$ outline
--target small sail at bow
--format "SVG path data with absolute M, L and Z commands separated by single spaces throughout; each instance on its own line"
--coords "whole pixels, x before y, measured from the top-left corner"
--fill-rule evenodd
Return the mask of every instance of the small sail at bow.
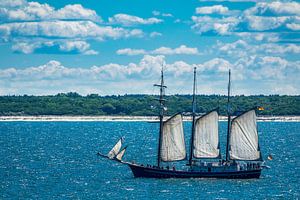
M 123 138 L 120 138 L 119 140 L 111 150 L 108 154 L 107 156 L 111 159 L 115 158 L 118 154 L 121 148 L 122 144 Z
M 121 161 L 123 156 L 124 156 L 125 152 L 127 147 L 124 148 L 117 154 L 116 159 Z
M 230 141 L 230 159 L 241 160 L 256 160 L 260 158 L 260 154 L 258 141 L 258 137 L 255 110 L 251 110 L 233 119 L 231 126 Z
M 161 141 L 161 147 L 160 156 L 161 160 L 166 162 L 171 161 L 176 161 L 185 159 L 186 155 L 185 143 L 184 138 L 183 127 L 183 123 L 181 114 L 177 114 L 172 117 L 165 122 L 164 121 L 163 127 L 163 131 Z
M 196 158 L 215 158 L 219 157 L 219 147 L 218 126 L 218 112 L 216 111 L 212 111 L 201 117 L 196 120 L 195 125 L 194 141 L 193 156 Z

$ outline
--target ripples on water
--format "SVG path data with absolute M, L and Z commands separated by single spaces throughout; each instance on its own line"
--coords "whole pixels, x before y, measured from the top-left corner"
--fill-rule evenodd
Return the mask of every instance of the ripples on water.
M 143 122 L 0 122 L 0 199 L 17 199 L 21 198 L 36 199 L 140 199 L 262 199 L 296 199 L 300 198 L 299 189 L 300 129 L 300 123 L 286 122 L 265 122 L 259 123 L 259 133 L 261 149 L 265 158 L 270 152 L 275 160 L 267 162 L 271 169 L 263 171 L 261 178 L 256 180 L 189 179 L 155 179 L 133 178 L 129 168 L 114 162 L 101 159 L 96 156 L 97 151 L 108 152 L 119 137 L 125 135 L 125 143 L 129 145 L 125 160 L 154 164 L 156 160 L 157 134 L 158 124 Z M 226 123 L 221 122 L 221 145 L 225 141 Z M 190 133 L 190 123 L 185 123 L 185 130 Z M 189 141 L 187 135 L 186 144 Z

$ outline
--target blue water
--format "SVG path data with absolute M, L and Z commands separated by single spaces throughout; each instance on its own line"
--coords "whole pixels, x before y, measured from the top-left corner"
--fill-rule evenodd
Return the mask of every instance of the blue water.
M 97 151 L 107 152 L 120 136 L 124 135 L 129 146 L 125 156 L 126 160 L 155 164 L 156 159 L 157 135 L 158 124 L 143 122 L 0 122 L 0 199 L 165 199 L 296 199 L 300 198 L 299 188 L 300 176 L 299 170 L 300 166 L 300 123 L 286 122 L 265 122 L 259 123 L 259 134 L 261 149 L 265 158 L 270 152 L 275 160 L 266 162 L 272 168 L 263 172 L 260 179 L 252 180 L 191 179 L 156 179 L 134 178 L 129 168 L 114 162 L 102 159 L 96 155 Z M 221 142 L 225 141 L 226 123 L 221 121 Z M 185 123 L 185 130 L 190 131 L 190 123 Z

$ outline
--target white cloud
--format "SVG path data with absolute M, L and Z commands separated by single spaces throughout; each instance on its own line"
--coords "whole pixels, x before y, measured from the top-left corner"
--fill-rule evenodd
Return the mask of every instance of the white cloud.
M 285 2 L 275 1 L 269 3 L 265 2 L 261 2 L 256 4 L 255 6 L 248 9 L 244 11 L 244 19 L 248 26 L 250 30 L 264 31 L 268 30 L 272 30 L 280 28 L 286 28 L 291 30 L 295 30 L 294 27 L 297 27 L 300 23 L 300 3 L 294 2 Z
M 152 11 L 152 14 L 155 16 L 159 16 L 160 14 L 160 12 L 156 10 Z
M 203 33 L 210 32 L 210 31 L 215 32 L 221 35 L 225 35 L 229 34 L 233 31 L 238 24 L 240 20 L 235 17 L 232 17 L 214 18 L 206 16 L 192 16 L 192 20 L 194 24 L 193 23 L 192 29 L 201 34 Z
M 230 10 L 226 7 L 221 5 L 216 5 L 212 6 L 208 6 L 198 7 L 196 9 L 196 14 L 223 14 L 227 13 Z
M 260 2 L 258 3 L 253 7 L 245 11 L 245 14 L 248 15 L 273 15 L 277 16 L 280 15 L 284 16 L 291 15 L 300 15 L 300 11 L 299 13 L 300 7 L 300 3 L 296 2 L 288 2 L 274 1 L 269 3 L 265 2 Z
M 40 41 L 34 41 L 36 42 L 28 41 L 15 41 L 15 43 L 12 47 L 13 51 L 22 53 L 27 54 L 33 53 L 37 50 L 42 48 L 46 49 L 55 47 L 57 51 L 62 52 L 70 52 L 82 54 L 87 55 L 94 55 L 98 54 L 98 52 L 90 49 L 90 44 L 84 41 L 80 41 L 74 40 L 76 41 L 70 40 L 55 40 L 53 41 L 44 40 Z
M 110 26 L 100 26 L 90 21 L 43 21 L 41 22 L 12 23 L 2 24 L 0 26 L 0 35 L 2 38 L 19 37 L 43 37 L 66 38 L 91 38 L 98 39 L 102 40 L 106 38 L 110 38 L 115 39 L 131 37 L 139 37 L 143 35 L 143 33 L 141 30 L 137 29 L 130 30 L 122 28 L 114 28 Z
M 172 17 L 174 16 L 170 13 L 162 13 L 162 16 L 165 17 Z
M 137 55 L 142 55 L 146 54 L 146 51 L 142 49 L 136 49 L 127 48 L 123 49 L 120 49 L 115 52 L 119 55 L 130 55 L 128 56 Z
M 161 23 L 163 20 L 157 18 L 151 17 L 153 18 L 146 18 L 146 19 L 139 17 L 131 15 L 125 14 L 117 14 L 112 17 L 109 18 L 109 22 L 113 24 L 120 24 L 126 26 L 144 25 L 155 24 Z
M 158 32 L 152 32 L 150 33 L 150 37 L 153 37 L 151 38 L 155 37 L 162 36 L 162 33 Z
M 294 2 L 281 2 L 277 1 L 263 2 L 258 1 L 254 6 L 250 8 L 243 11 L 237 11 L 239 10 L 231 11 L 226 7 L 219 5 L 200 7 L 196 8 L 196 14 L 216 14 L 229 15 L 230 17 L 224 17 L 217 16 L 213 17 L 205 16 L 192 16 L 192 29 L 200 34 L 207 33 L 216 33 L 222 35 L 227 35 L 233 32 L 237 32 L 237 36 L 241 32 L 247 32 L 258 31 L 260 32 L 274 30 L 280 32 L 288 32 L 295 31 L 299 30 L 300 22 L 300 3 Z
M 281 27 L 288 21 L 292 19 L 289 17 L 270 17 L 252 16 L 248 16 L 247 15 L 246 20 L 249 25 L 249 29 L 252 30 L 263 31 L 275 29 Z
M 27 2 L 24 0 L 1 0 L 0 3 L 0 7 L 15 7 L 20 6 L 25 4 Z
M 152 11 L 152 14 L 155 16 L 171 17 L 172 17 L 174 16 L 170 13 L 162 13 L 159 11 L 156 10 Z
M 287 28 L 292 30 L 295 31 L 299 31 L 300 29 L 300 24 L 298 23 L 299 24 L 295 23 L 290 23 L 286 25 Z
M 57 9 L 45 3 L 33 2 L 28 2 L 24 0 L 9 1 L 3 0 L 0 3 L 0 41 L 5 42 L 12 42 L 12 50 L 27 54 L 35 52 L 36 49 L 56 47 L 61 52 L 77 52 L 82 54 L 91 55 L 97 54 L 98 52 L 89 48 L 89 44 L 84 40 L 95 40 L 102 41 L 108 39 L 116 39 L 132 37 L 142 37 L 144 34 L 142 30 L 138 29 L 125 29 L 125 28 L 102 25 L 99 23 L 103 22 L 101 18 L 94 10 L 85 8 L 79 4 L 67 5 L 59 9 Z
M 253 69 L 250 69 L 251 74 L 254 79 L 284 79 L 285 77 L 285 70 L 289 63 L 288 61 L 279 57 L 275 57 L 268 56 L 264 57 L 261 57 L 257 59 L 257 62 L 255 62 L 256 66 L 252 66 Z
M 280 40 L 280 36 L 279 33 L 269 32 L 238 32 L 234 34 L 240 37 L 244 40 L 246 40 L 250 42 L 258 42 L 256 41 L 263 42 L 278 42 Z
M 193 48 L 185 46 L 186 45 L 182 45 L 178 47 L 173 49 L 168 47 L 161 47 L 151 51 L 147 51 L 143 49 L 132 49 L 130 48 L 120 49 L 115 52 L 119 55 L 130 55 L 128 56 L 137 55 L 153 54 L 160 55 L 199 55 L 199 52 L 197 48 Z
M 300 46 L 296 44 L 287 44 L 265 43 L 249 43 L 243 40 L 238 40 L 232 43 L 225 43 L 225 44 L 220 42 L 215 46 L 213 47 L 213 51 L 221 53 L 221 55 L 226 55 L 230 57 L 231 58 L 237 58 L 249 56 L 255 56 L 259 55 L 261 56 L 272 55 L 285 56 L 294 54 L 296 55 L 300 53 Z
M 299 93 L 298 84 L 299 86 L 300 62 L 291 62 L 279 57 L 270 56 L 241 58 L 236 63 L 231 63 L 227 60 L 220 58 L 214 58 L 203 63 L 194 64 L 190 64 L 183 61 L 176 61 L 173 63 L 166 63 L 164 55 L 154 56 L 146 55 L 137 63 L 131 63 L 123 65 L 112 63 L 105 65 L 86 68 L 65 67 L 59 61 L 51 61 L 41 66 L 18 69 L 14 68 L 0 69 L 1 85 L 4 94 L 54 94 L 60 92 L 76 91 L 85 94 L 91 91 L 103 94 L 148 93 L 153 93 L 152 84 L 157 80 L 160 75 L 161 66 L 165 66 L 166 82 L 169 87 L 167 91 L 173 93 L 191 93 L 193 68 L 197 67 L 199 72 L 199 88 L 201 88 L 201 93 L 226 93 L 227 71 L 231 67 L 236 89 L 252 80 L 251 85 L 247 94 L 256 94 L 263 91 L 266 95 L 275 92 L 274 84 L 283 84 L 291 89 L 281 94 Z M 99 88 L 94 85 L 102 85 Z M 245 93 L 243 89 L 241 93 Z
M 66 51 L 69 52 L 67 51 L 80 50 L 78 51 L 83 52 L 89 49 L 90 47 L 90 46 L 87 42 L 83 41 L 68 41 L 61 44 L 63 45 L 60 45 L 60 48 L 62 51 Z
M 184 54 L 195 55 L 199 54 L 199 52 L 197 48 L 193 48 L 185 46 L 186 45 L 182 45 L 178 47 L 173 49 L 168 47 L 161 47 L 152 51 L 151 53 L 154 54 L 171 55 L 178 54 Z
M 2 17 L 2 21 L 17 21 L 40 20 L 55 20 L 53 19 L 62 20 L 89 20 L 97 22 L 102 22 L 101 16 L 100 18 L 94 10 L 84 8 L 81 4 L 67 5 L 62 8 L 57 10 L 53 7 L 47 4 L 41 4 L 37 2 L 26 2 L 16 7 L 12 7 L 8 8 L 0 9 L 0 14 Z

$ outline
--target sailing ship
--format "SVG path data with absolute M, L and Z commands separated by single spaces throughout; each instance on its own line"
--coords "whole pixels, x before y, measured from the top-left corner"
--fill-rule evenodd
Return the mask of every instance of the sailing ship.
M 161 72 L 161 80 L 160 84 L 154 84 L 160 89 L 159 102 L 160 106 L 159 119 L 159 133 L 158 142 L 157 161 L 156 165 L 140 164 L 121 160 L 126 148 L 122 150 L 120 140 L 107 155 L 101 155 L 110 159 L 118 161 L 129 166 L 135 178 L 136 177 L 163 178 L 237 178 L 242 179 L 255 178 L 259 178 L 264 167 L 262 156 L 259 145 L 256 117 L 256 108 L 251 109 L 231 119 L 230 104 L 230 87 L 231 83 L 230 79 L 231 73 L 229 69 L 227 109 L 228 120 L 226 150 L 226 156 L 224 160 L 221 155 L 218 128 L 219 119 L 218 108 L 198 117 L 196 113 L 196 68 L 194 68 L 193 102 L 192 105 L 192 131 L 189 152 L 189 157 L 187 157 L 187 153 L 183 128 L 183 118 L 181 113 L 176 114 L 165 121 L 165 101 L 164 97 L 165 93 L 164 77 L 163 70 Z M 182 162 L 185 160 L 188 162 L 179 169 L 169 166 L 167 163 Z

